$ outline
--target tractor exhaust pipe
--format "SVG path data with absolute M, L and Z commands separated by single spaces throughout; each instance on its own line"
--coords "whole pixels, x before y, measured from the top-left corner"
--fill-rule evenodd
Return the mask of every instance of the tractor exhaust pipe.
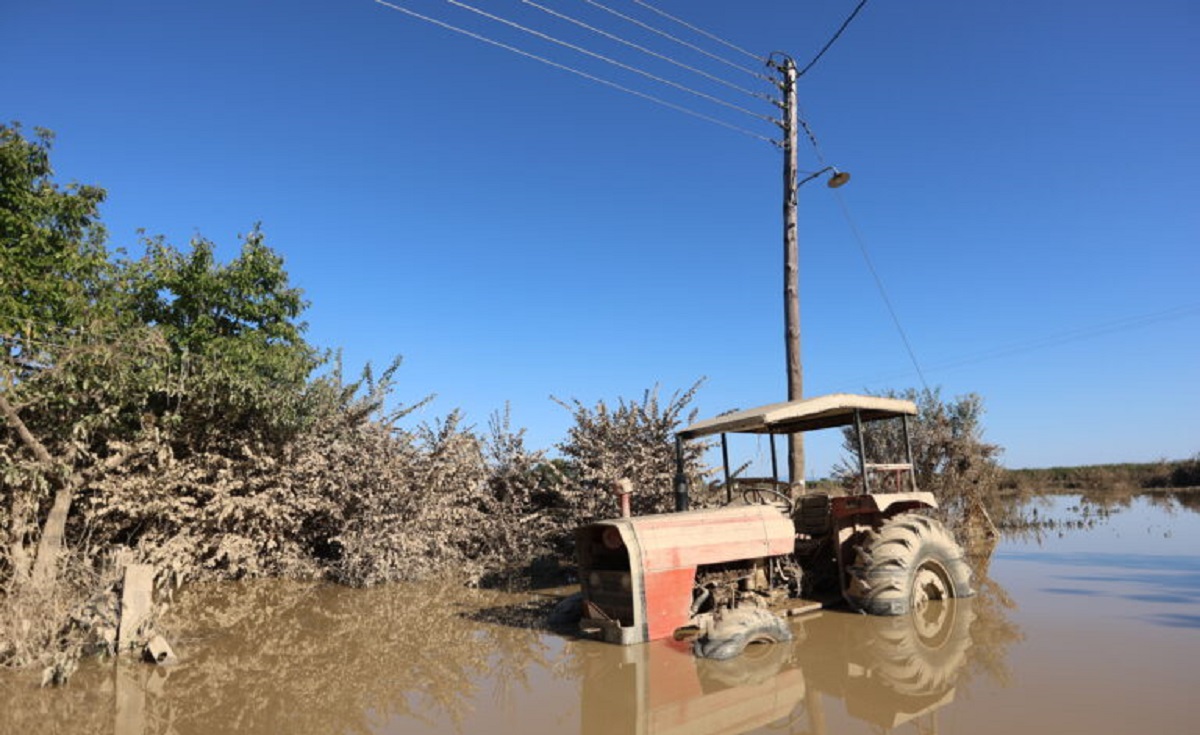
M 613 483 L 612 487 L 612 491 L 618 496 L 620 512 L 622 518 L 628 518 L 632 516 L 631 506 L 632 482 L 627 478 L 623 478 Z
M 675 439 L 676 449 L 676 472 L 674 480 L 675 508 L 677 512 L 687 511 L 689 506 L 688 489 L 688 481 L 685 473 L 683 441 L 677 434 Z

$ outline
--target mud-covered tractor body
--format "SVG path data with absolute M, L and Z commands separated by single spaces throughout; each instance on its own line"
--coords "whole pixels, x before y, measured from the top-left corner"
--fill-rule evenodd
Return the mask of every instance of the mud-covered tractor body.
M 917 409 L 909 400 L 837 394 L 741 411 L 691 425 L 677 434 L 679 476 L 676 480 L 676 512 L 599 521 L 577 529 L 576 537 L 583 601 L 581 631 L 612 643 L 629 644 L 671 637 L 697 639 L 697 653 L 712 640 L 711 656 L 737 655 L 746 642 L 787 638 L 788 631 L 778 618 L 816 610 L 839 598 L 866 612 L 887 615 L 902 614 L 931 600 L 970 595 L 969 572 L 955 543 L 942 526 L 919 512 L 937 506 L 932 494 L 918 491 L 913 474 L 907 420 Z M 861 486 L 854 495 L 802 494 L 795 498 L 774 471 L 774 435 L 854 425 L 859 438 Z M 743 504 L 733 504 L 737 482 L 729 477 L 728 452 L 723 450 L 728 506 L 690 511 L 682 460 L 683 442 L 720 433 L 724 450 L 726 433 L 755 433 L 771 435 L 773 478 L 748 482 L 740 488 Z M 907 462 L 883 464 L 866 463 L 863 439 L 864 423 L 895 418 L 903 420 Z
M 795 533 L 790 520 L 770 505 L 745 505 L 672 514 L 660 514 L 602 521 L 578 529 L 576 539 L 585 596 L 584 614 L 591 628 L 595 628 L 606 641 L 625 644 L 665 638 L 691 622 L 696 582 L 708 569 L 750 559 L 753 564 L 792 553 Z

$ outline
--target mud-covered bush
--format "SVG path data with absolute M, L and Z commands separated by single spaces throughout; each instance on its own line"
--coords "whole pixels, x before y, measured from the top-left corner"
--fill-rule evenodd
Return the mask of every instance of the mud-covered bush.
M 677 391 L 665 402 L 660 401 L 657 387 L 646 390 L 640 400 L 619 398 L 614 408 L 601 399 L 592 408 L 574 398 L 570 402 L 554 399 L 571 413 L 575 422 L 558 448 L 574 471 L 575 479 L 561 489 L 580 523 L 612 515 L 616 501 L 610 490 L 616 481 L 627 478 L 633 486 L 632 506 L 635 514 L 666 512 L 674 509 L 674 481 L 676 473 L 675 432 L 695 420 L 696 410 L 688 409 L 703 381 L 698 381 L 685 391 Z M 706 446 L 700 441 L 685 444 L 685 474 L 692 479 L 702 478 L 706 473 L 700 460 Z
M 332 570 L 338 580 L 355 585 L 368 585 L 386 581 L 422 579 L 442 572 L 458 580 L 479 577 L 480 571 L 474 554 L 481 517 L 479 497 L 486 482 L 485 464 L 477 436 L 460 426 L 459 416 L 453 413 L 449 418 L 396 439 L 387 462 L 379 464 L 379 477 L 353 489 L 355 497 L 343 506 L 345 525 L 333 540 L 340 548 L 339 557 Z
M 59 572 L 51 582 L 40 585 L 13 585 L 11 579 L 0 592 L 0 668 L 40 668 L 43 685 L 64 683 L 70 678 L 83 654 L 115 653 L 119 614 L 120 576 L 117 554 L 71 550 L 62 559 Z
M 984 441 L 982 421 L 984 406 L 982 398 L 974 393 L 947 400 L 942 399 L 939 389 L 909 390 L 903 392 L 889 391 L 878 395 L 909 400 L 916 402 L 918 415 L 909 421 L 915 475 L 919 489 L 933 492 L 940 505 L 940 514 L 948 523 L 958 523 L 983 510 L 987 512 L 998 510 L 997 492 L 1001 470 L 997 460 L 1003 448 Z M 899 462 L 906 454 L 903 426 L 899 421 L 882 421 L 865 424 L 864 442 L 867 463 Z M 844 429 L 843 449 L 847 454 L 834 469 L 834 475 L 847 485 L 856 486 L 860 483 L 858 460 L 858 440 L 854 427 L 848 427 Z

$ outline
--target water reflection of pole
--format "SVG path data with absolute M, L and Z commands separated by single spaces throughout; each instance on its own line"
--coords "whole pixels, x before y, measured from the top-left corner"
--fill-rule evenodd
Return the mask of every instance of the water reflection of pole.
M 118 661 L 115 665 L 115 716 L 114 731 L 115 735 L 142 735 L 146 732 L 145 703 L 145 693 L 144 689 L 127 666 Z
M 820 692 L 814 687 L 810 687 L 806 690 L 805 699 L 805 703 L 813 735 L 825 735 L 826 731 L 826 721 Z

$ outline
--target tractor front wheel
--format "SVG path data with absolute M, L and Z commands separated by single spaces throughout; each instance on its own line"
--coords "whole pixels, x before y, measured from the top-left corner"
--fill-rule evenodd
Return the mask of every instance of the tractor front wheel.
M 793 636 L 787 621 L 765 609 L 753 607 L 743 607 L 730 610 L 726 609 L 715 613 L 709 629 L 693 643 L 693 653 L 700 658 L 722 660 L 734 658 L 742 654 L 749 645 L 759 643 L 779 643 L 792 640 Z
M 854 607 L 872 615 L 898 615 L 922 610 L 932 601 L 971 596 L 970 569 L 964 559 L 962 550 L 947 529 L 937 520 L 915 513 L 903 513 L 887 519 L 877 530 L 869 531 L 857 549 L 855 564 L 849 569 L 848 599 Z

